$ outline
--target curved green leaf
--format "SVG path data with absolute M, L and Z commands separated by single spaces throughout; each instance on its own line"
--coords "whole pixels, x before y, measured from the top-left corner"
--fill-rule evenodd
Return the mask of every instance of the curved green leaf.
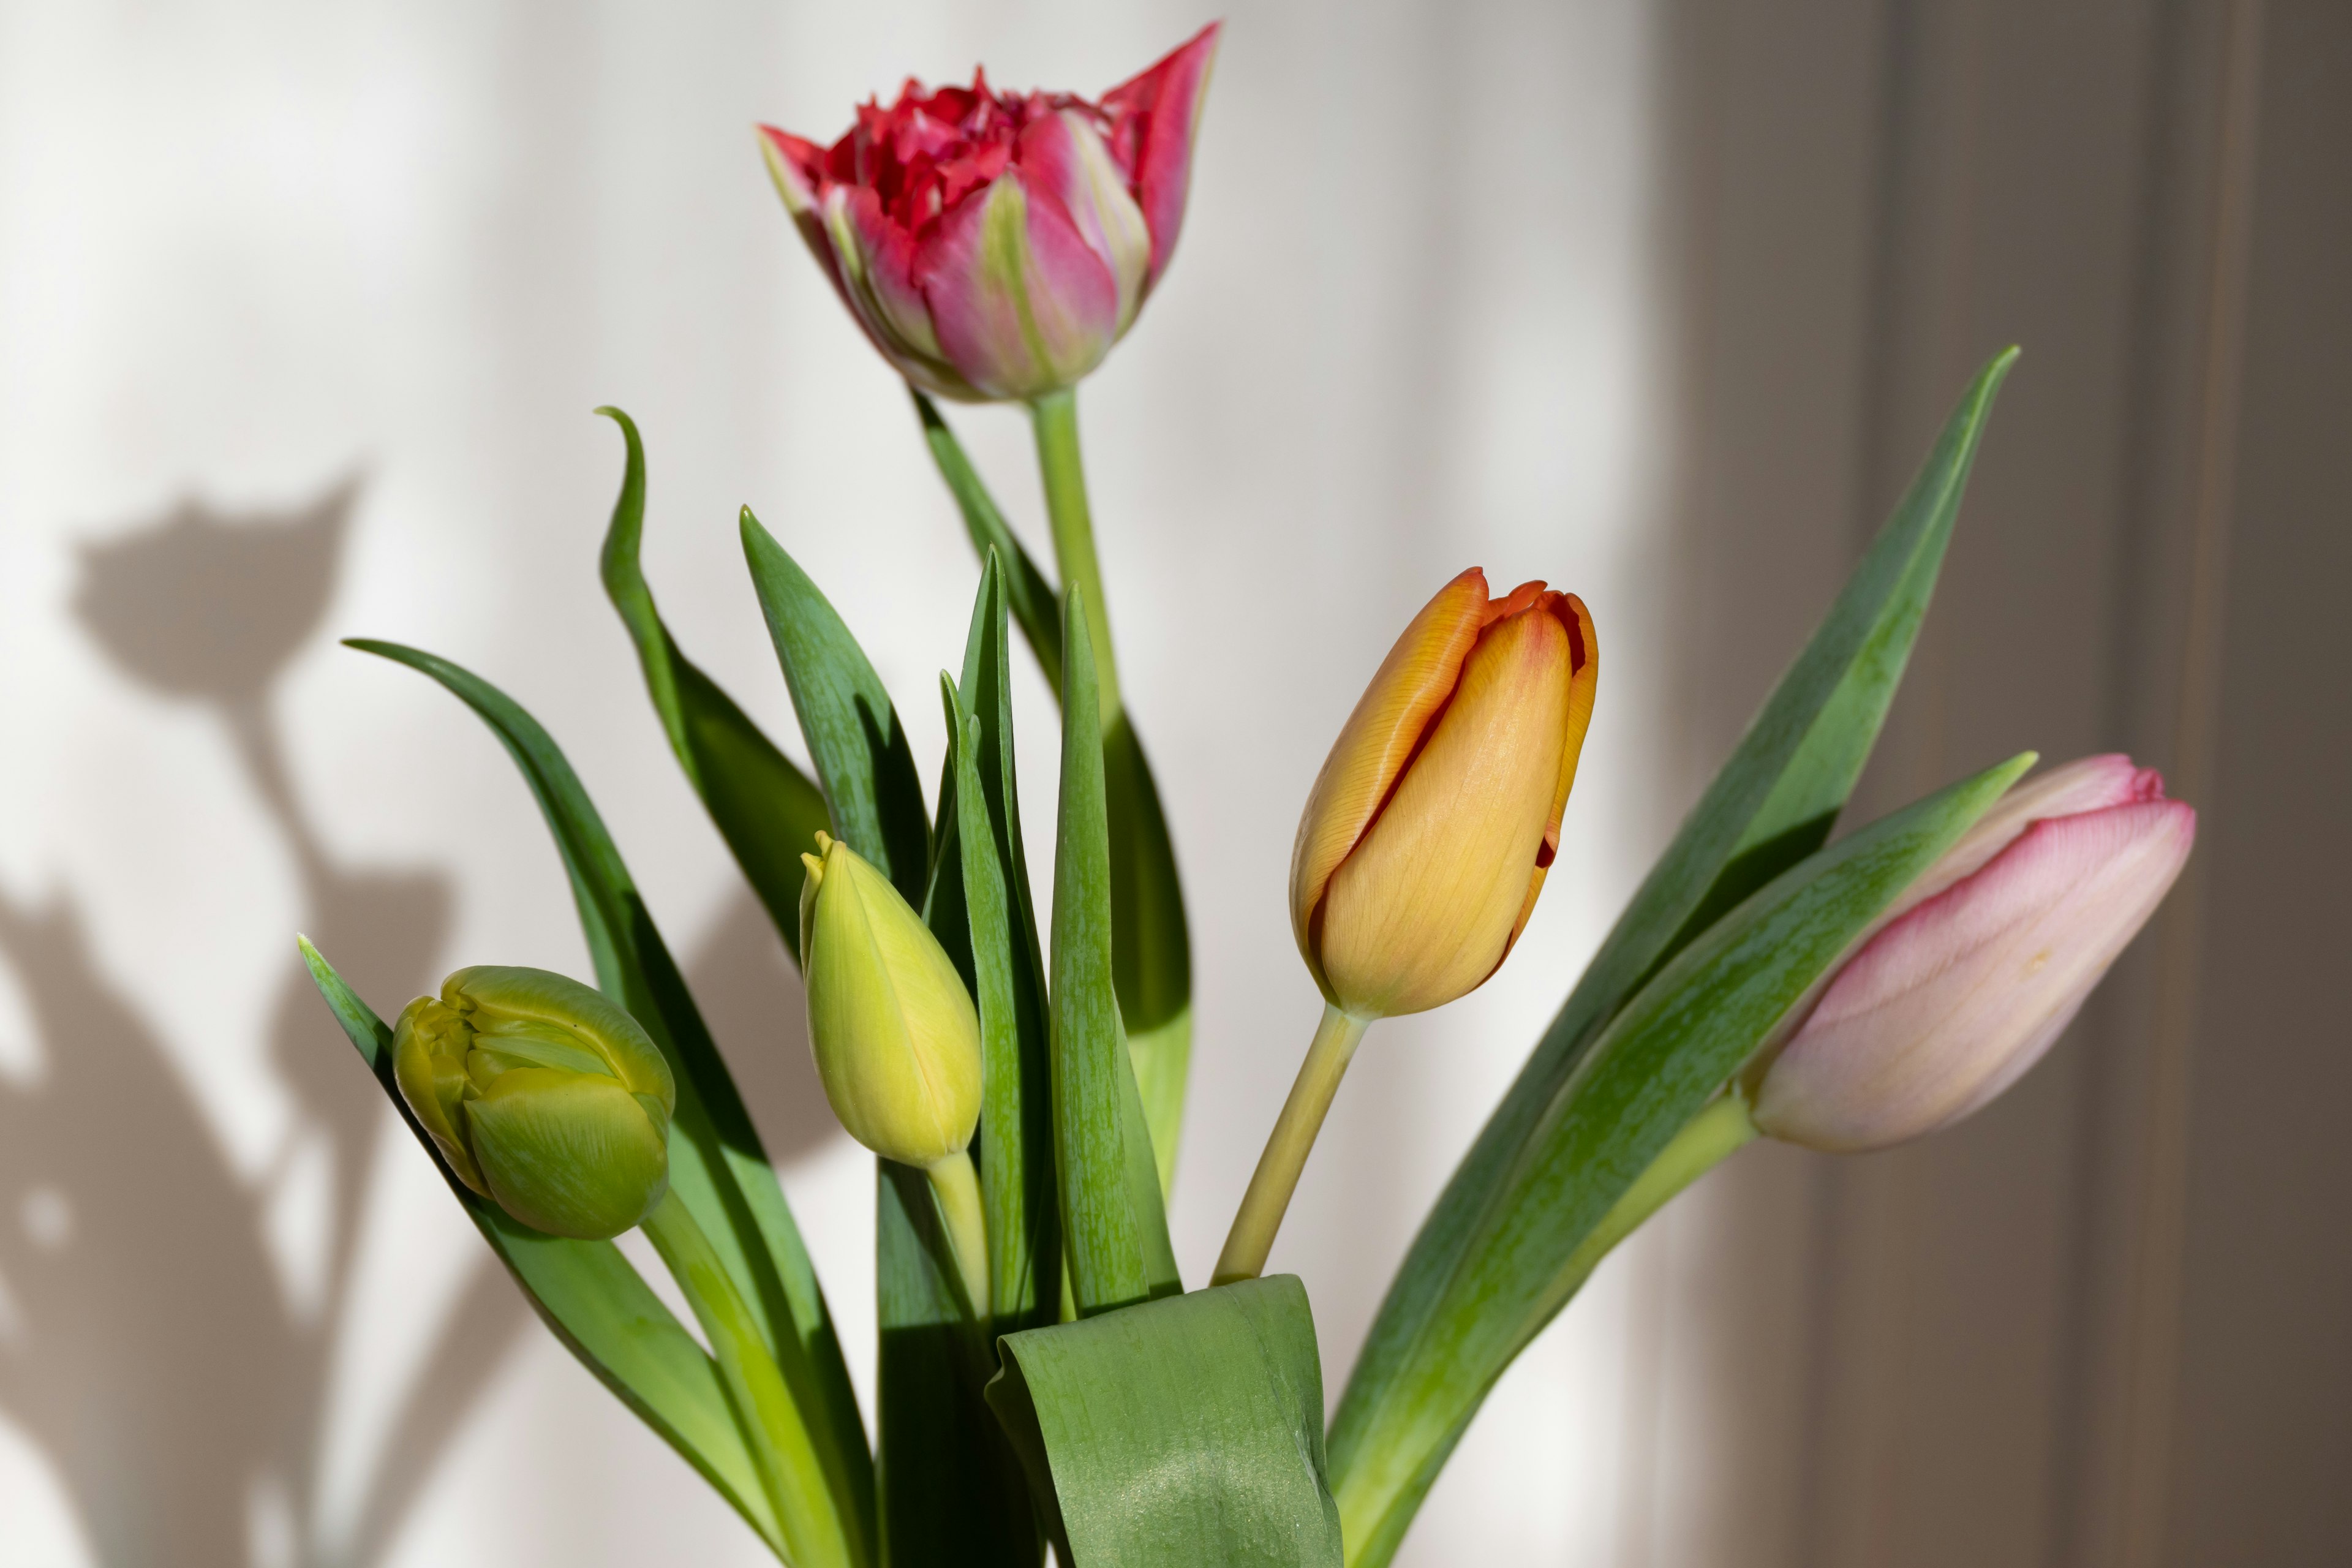
M 1050 1033 L 1057 1184 L 1071 1279 L 1078 1312 L 1089 1315 L 1181 1289 L 1168 1236 L 1150 1138 L 1128 1056 L 1112 976 L 1112 889 L 1105 809 L 1104 758 L 1083 595 L 1074 589 L 1066 597 L 1063 747 L 1051 948 Z
M 1787 871 L 1713 925 L 1648 983 L 1607 1026 L 1535 1127 L 1496 1202 L 1463 1247 L 1464 1267 L 1451 1279 L 1374 1402 L 1357 1405 L 1344 1458 L 1334 1443 L 1333 1470 L 1352 1564 L 1385 1564 L 1402 1540 L 1412 1516 L 1494 1382 L 1582 1283 L 1583 1270 L 1570 1268 L 1580 1244 L 1685 1124 L 1694 1119 L 1881 913 L 2032 763 L 2029 752 L 1864 828 Z
M 1191 1568 L 1209 1563 L 1236 1568 L 1338 1568 L 1342 1557 L 1339 1515 L 1327 1483 L 1318 1351 L 1307 1296 L 1297 1277 L 1285 1275 L 1238 1282 L 1004 1338 L 1004 1369 L 986 1393 L 1022 1456 L 1064 1562 L 1072 1568 Z
M 603 548 L 601 565 L 604 585 L 636 647 L 651 699 L 678 762 L 795 962 L 799 955 L 798 897 L 804 872 L 800 858 L 829 819 L 824 796 L 720 688 L 682 654 L 659 616 L 639 561 L 646 493 L 646 461 L 638 429 L 625 413 L 609 405 L 596 410 L 618 425 L 625 443 L 625 472 Z
M 348 644 L 429 675 L 472 708 L 506 746 L 540 804 L 567 869 L 601 990 L 626 1007 L 664 1051 L 677 1079 L 677 1104 L 670 1128 L 671 1186 L 691 1211 L 756 1317 L 803 1415 L 844 1512 L 870 1542 L 874 1497 L 870 1453 L 840 1349 L 814 1269 L 741 1100 L 675 963 L 598 813 L 559 748 L 534 719 L 496 688 L 447 660 L 401 645 L 355 638 Z
M 1062 632 L 1055 589 L 1013 532 L 945 419 L 928 395 L 908 386 L 932 457 L 963 518 L 975 551 L 984 563 L 992 552 L 1001 563 L 1004 596 L 1051 688 L 1058 692 L 1062 684 Z
M 921 788 L 905 731 L 881 680 L 828 600 L 746 507 L 740 516 L 746 559 L 804 738 L 823 785 L 835 835 L 887 875 L 913 906 L 922 906 L 930 862 L 929 829 Z
M 783 1548 L 773 1512 L 714 1363 L 613 1244 L 557 1238 L 524 1227 L 455 1179 L 399 1092 L 391 1069 L 392 1029 L 344 982 L 306 937 L 298 942 L 315 984 L 402 1120 L 549 1329 L 593 1374 L 695 1468 L 781 1556 Z
M 1487 1215 L 1507 1201 L 1509 1176 L 1584 1053 L 1632 994 L 1719 916 L 1823 844 L 1874 744 L 1928 604 L 1993 398 L 2017 354 L 2011 349 L 1994 358 L 1973 381 L 1915 482 L 1745 736 L 1620 918 L 1432 1210 L 1390 1288 L 1340 1402 L 1330 1436 L 1335 1474 L 1351 1470 L 1358 1435 L 1393 1397 L 1403 1362 L 1426 1331 L 1443 1296 L 1471 1265 L 1467 1254 Z

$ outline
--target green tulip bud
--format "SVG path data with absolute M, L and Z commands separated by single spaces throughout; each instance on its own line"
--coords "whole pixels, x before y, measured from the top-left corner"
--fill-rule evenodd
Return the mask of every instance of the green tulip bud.
M 459 1179 L 518 1220 L 549 1234 L 581 1239 L 608 1239 L 638 1226 L 667 1191 L 667 1132 L 677 1097 L 669 1066 L 642 1027 L 624 1009 L 587 985 L 547 971 L 516 966 L 472 966 L 448 975 L 438 997 L 418 997 L 399 1016 L 394 1045 L 394 1075 L 403 1097 Z
M 805 855 L 801 921 L 809 1028 L 817 1069 L 832 1108 L 853 1139 L 887 1158 L 926 1170 L 969 1146 L 982 1106 L 982 1056 L 978 1016 L 963 981 L 940 943 L 887 878 L 841 841 L 818 834 L 821 857 Z
M 803 855 L 806 874 L 801 899 L 801 942 L 812 1052 L 829 1102 L 850 1136 L 881 1156 L 925 1171 L 938 1201 L 974 1314 L 983 1319 L 989 1310 L 984 1225 L 974 1170 L 967 1151 L 982 1110 L 982 1061 L 979 1018 L 962 978 L 936 938 L 886 876 L 838 840 L 818 833 L 819 855 Z

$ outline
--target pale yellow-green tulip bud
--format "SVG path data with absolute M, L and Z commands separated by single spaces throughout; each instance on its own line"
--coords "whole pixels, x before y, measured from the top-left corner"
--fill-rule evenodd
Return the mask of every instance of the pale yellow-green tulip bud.
M 833 1110 L 854 1139 L 886 1158 L 927 1170 L 966 1149 L 976 1129 L 982 1105 L 982 1052 L 977 1012 L 962 980 L 940 944 L 886 876 L 839 840 L 817 834 L 820 855 L 805 855 L 801 921 L 809 1030 L 816 1067 Z
M 667 1132 L 676 1100 L 673 1076 L 658 1049 L 629 1013 L 585 984 L 547 971 L 515 966 L 473 966 L 448 975 L 438 997 L 418 997 L 403 1011 L 394 1032 L 394 1064 L 400 1092 L 460 1181 L 523 1223 L 549 1234 L 581 1239 L 607 1239 L 635 1226 L 661 1201 L 667 1189 Z

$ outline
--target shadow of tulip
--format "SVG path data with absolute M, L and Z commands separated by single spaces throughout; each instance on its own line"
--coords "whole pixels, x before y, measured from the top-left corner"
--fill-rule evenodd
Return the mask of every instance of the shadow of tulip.
M 108 984 L 78 911 L 63 900 L 45 908 L 0 907 L 0 944 L 20 977 L 45 1046 L 47 1071 L 25 1089 L 0 1094 L 0 1197 L 35 1218 L 21 1237 L 0 1231 L 0 1265 L 18 1310 L 0 1370 L 0 1405 L 51 1458 L 103 1563 L 244 1564 L 255 1560 L 257 1532 L 276 1535 L 297 1562 L 370 1563 L 381 1557 L 442 1446 L 469 1408 L 446 1390 L 478 1388 L 528 1321 L 528 1308 L 487 1258 L 473 1270 L 395 1416 L 359 1504 L 330 1548 L 314 1514 L 331 1360 L 345 1332 L 364 1177 L 376 1141 L 394 1126 L 376 1088 L 327 1019 L 290 945 L 270 1027 L 270 1056 L 296 1105 L 296 1121 L 273 1168 L 251 1184 L 236 1174 L 158 1041 Z M 298 868 L 307 928 L 383 1006 L 426 988 L 449 925 L 451 888 L 440 875 L 348 868 L 327 851 L 292 787 L 268 702 L 278 676 L 320 628 L 358 486 L 348 480 L 291 513 L 222 517 L 194 502 L 84 552 L 76 616 L 118 666 L 143 686 L 215 710 Z M 294 1182 L 324 1188 L 324 1252 L 291 1288 L 263 1246 L 265 1215 Z
M 527 1302 L 485 1252 L 394 1410 L 360 1496 L 331 1522 L 319 1517 L 319 1468 L 336 1348 L 354 1331 L 349 1291 L 374 1141 L 402 1131 L 321 1005 L 287 936 L 284 976 L 269 1026 L 270 1059 L 296 1104 L 297 1125 L 258 1182 L 238 1176 L 154 1034 L 108 982 L 91 933 L 68 897 L 28 908 L 0 899 L 0 952 L 22 982 L 47 1068 L 27 1084 L 0 1083 L 0 1270 L 11 1309 L 0 1321 L 0 1407 L 46 1454 L 69 1493 L 100 1563 L 241 1567 L 261 1558 L 357 1568 L 383 1560 L 443 1449 L 472 1411 L 464 1391 L 481 1389 L 530 1321 Z M 143 687 L 216 712 L 299 872 L 306 930 L 362 994 L 385 1012 L 436 984 L 454 891 L 441 874 L 348 868 L 321 839 L 293 785 L 270 700 L 280 674 L 321 632 L 359 486 L 350 479 L 291 511 L 222 516 L 193 501 L 83 552 L 75 616 L 116 666 Z M 683 967 L 777 1165 L 787 1164 L 839 1136 L 809 1058 L 801 982 L 754 896 L 740 889 Z M 324 1185 L 324 1256 L 292 1286 L 264 1242 L 266 1216 L 292 1183 Z

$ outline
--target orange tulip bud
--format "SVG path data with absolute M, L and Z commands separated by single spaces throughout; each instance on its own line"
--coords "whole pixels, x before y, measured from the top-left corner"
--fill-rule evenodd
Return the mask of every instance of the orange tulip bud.
M 1291 873 L 1291 911 L 1298 947 L 1328 1001 L 1355 1018 L 1401 1016 L 1436 1007 L 1476 988 L 1498 968 L 1528 921 L 1558 847 L 1559 826 L 1594 701 L 1598 654 L 1591 616 L 1580 599 L 1532 581 L 1493 601 L 1482 571 L 1473 567 L 1448 584 L 1418 615 L 1391 649 L 1343 729 L 1310 794 L 1298 832 Z

